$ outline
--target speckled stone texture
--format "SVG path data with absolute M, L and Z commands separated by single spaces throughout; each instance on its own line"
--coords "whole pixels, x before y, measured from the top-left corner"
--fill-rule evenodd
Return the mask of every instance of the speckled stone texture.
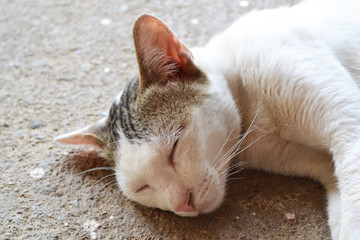
M 246 12 L 256 9 L 294 4 L 294 1 L 241 1 L 201 0 L 197 1 L 109 0 L 96 1 L 92 0 L 71 1 L 67 0 L 1 0 L 0 5 L 0 188 L 0 239 L 190 239 L 330 239 L 326 221 L 325 191 L 319 184 L 307 179 L 291 178 L 253 171 L 240 172 L 229 183 L 227 198 L 221 208 L 211 214 L 193 218 L 181 218 L 169 212 L 146 208 L 125 199 L 113 181 L 113 176 L 101 179 L 113 173 L 109 171 L 96 171 L 82 174 L 78 173 L 94 167 L 105 166 L 103 161 L 93 150 L 55 144 L 52 140 L 55 136 L 84 126 L 98 120 L 106 114 L 112 101 L 124 85 L 137 71 L 131 33 L 133 21 L 142 13 L 155 14 L 165 21 L 189 47 L 206 43 L 210 36 L 220 31 Z

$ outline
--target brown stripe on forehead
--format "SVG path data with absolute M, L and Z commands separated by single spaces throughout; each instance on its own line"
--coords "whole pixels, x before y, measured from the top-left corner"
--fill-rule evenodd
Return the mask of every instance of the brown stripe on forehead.
M 194 82 L 191 83 L 187 82 L 170 82 L 164 86 L 154 84 L 146 89 L 137 100 L 137 109 L 138 117 L 141 119 L 143 126 L 147 128 L 149 133 L 153 135 L 156 135 L 162 132 L 172 132 L 176 131 L 180 128 L 183 128 L 187 123 L 191 115 L 193 109 L 196 105 L 200 104 L 206 95 L 206 90 L 207 84 Z
M 121 128 L 124 134 L 129 140 L 138 139 L 142 139 L 145 137 L 143 133 L 142 129 L 136 116 L 136 111 L 134 111 L 134 105 L 136 101 L 138 91 L 139 77 L 135 77 L 129 81 L 126 85 L 120 100 L 120 115 L 119 119 Z
M 121 129 L 125 136 L 131 143 L 141 139 L 148 140 L 148 136 L 152 135 L 156 135 L 162 132 L 176 131 L 184 125 L 189 117 L 194 106 L 200 103 L 205 96 L 205 89 L 207 85 L 205 80 L 200 83 L 196 83 L 170 82 L 165 85 L 160 85 L 154 84 L 148 87 L 140 94 L 138 94 L 139 84 L 139 78 L 135 77 L 129 81 L 124 90 L 119 103 L 119 118 Z
M 118 105 L 114 102 L 111 107 L 110 110 L 108 120 L 108 126 L 110 139 L 109 140 L 110 143 L 114 143 L 119 140 L 119 135 L 117 131 L 118 130 L 118 126 L 119 116 L 120 114 Z

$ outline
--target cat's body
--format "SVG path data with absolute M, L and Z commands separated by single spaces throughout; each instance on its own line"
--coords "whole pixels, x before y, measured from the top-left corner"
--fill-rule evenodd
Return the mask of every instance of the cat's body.
M 357 7 L 353 5 L 348 5 L 354 12 L 344 11 L 333 6 L 329 10 L 323 4 L 316 8 L 311 3 L 307 2 L 293 8 L 285 8 L 251 13 L 239 20 L 223 33 L 213 39 L 206 47 L 193 50 L 195 63 L 207 72 L 221 73 L 229 85 L 242 117 L 242 133 L 246 131 L 256 117 L 257 127 L 253 128 L 253 133 L 247 136 L 243 145 L 250 144 L 266 133 L 258 142 L 237 157 L 249 163 L 247 166 L 285 174 L 292 174 L 319 177 L 310 173 L 301 166 L 297 168 L 290 161 L 298 162 L 298 157 L 308 159 L 310 154 L 321 155 L 325 158 L 331 158 L 327 153 L 329 149 L 328 142 L 329 135 L 320 137 L 319 132 L 333 131 L 317 114 L 323 111 L 335 115 L 328 118 L 344 118 L 342 111 L 348 111 L 355 115 L 353 107 L 342 101 L 356 102 L 359 97 L 352 90 L 359 91 L 355 84 L 360 82 L 360 34 L 360 16 L 355 13 Z M 329 109 L 335 105 L 339 106 L 338 112 Z M 328 103 L 334 99 L 333 106 Z M 351 99 L 345 100 L 348 94 Z
M 349 0 L 339 7 L 334 2 L 309 1 L 290 8 L 254 12 L 240 19 L 224 32 L 213 38 L 206 47 L 188 50 L 167 28 L 161 21 L 146 15 L 139 18 L 134 27 L 134 37 L 141 78 L 132 80 L 114 103 L 109 120 L 103 120 L 101 132 L 97 126 L 60 137 L 60 141 L 71 143 L 84 143 L 96 145 L 111 152 L 110 156 L 114 159 L 118 182 L 124 194 L 131 199 L 145 205 L 173 211 L 178 214 L 191 216 L 212 211 L 221 204 L 225 193 L 226 181 L 231 157 L 236 162 L 245 162 L 244 167 L 261 169 L 282 174 L 311 177 L 321 182 L 328 191 L 329 224 L 334 239 L 360 239 L 360 19 L 358 2 Z

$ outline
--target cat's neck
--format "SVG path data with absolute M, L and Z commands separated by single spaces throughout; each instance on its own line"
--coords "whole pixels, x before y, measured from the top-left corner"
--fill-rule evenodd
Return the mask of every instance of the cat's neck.
M 241 112 L 247 112 L 250 103 L 250 99 L 247 92 L 245 87 L 245 83 L 243 80 L 241 72 L 232 61 L 234 59 L 230 57 L 232 54 L 215 47 L 215 45 L 213 49 L 212 46 L 217 44 L 212 44 L 202 48 L 197 48 L 193 49 L 194 59 L 195 57 L 195 62 L 199 67 L 203 71 L 207 74 L 212 85 L 220 89 L 225 88 L 229 89 L 233 98 L 240 113 Z
M 235 61 L 235 54 L 229 47 L 224 45 L 227 41 L 223 39 L 227 37 L 226 32 L 221 35 L 214 38 L 205 47 L 192 49 L 193 51 L 195 62 L 199 67 L 203 71 L 207 74 L 213 86 L 221 91 L 225 88 L 227 88 L 227 93 L 230 92 L 238 110 L 238 114 L 241 116 L 242 122 L 242 129 L 247 129 L 255 115 L 258 108 L 257 96 L 251 93 L 249 89 L 249 84 L 248 79 L 244 77 L 245 73 L 242 65 L 239 61 Z

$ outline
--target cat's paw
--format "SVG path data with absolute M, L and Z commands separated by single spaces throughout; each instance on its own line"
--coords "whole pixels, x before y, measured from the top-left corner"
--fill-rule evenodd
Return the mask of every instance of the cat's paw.
M 340 236 L 341 224 L 340 219 L 341 221 L 341 204 L 339 191 L 337 189 L 333 189 L 328 191 L 328 215 L 329 217 L 328 222 L 331 232 L 332 240 L 341 240 Z
M 339 237 L 338 239 L 343 240 L 359 240 L 360 238 L 360 222 L 358 221 L 342 221 Z M 338 238 L 333 238 L 336 239 Z M 352 223 L 349 223 L 350 222 Z

